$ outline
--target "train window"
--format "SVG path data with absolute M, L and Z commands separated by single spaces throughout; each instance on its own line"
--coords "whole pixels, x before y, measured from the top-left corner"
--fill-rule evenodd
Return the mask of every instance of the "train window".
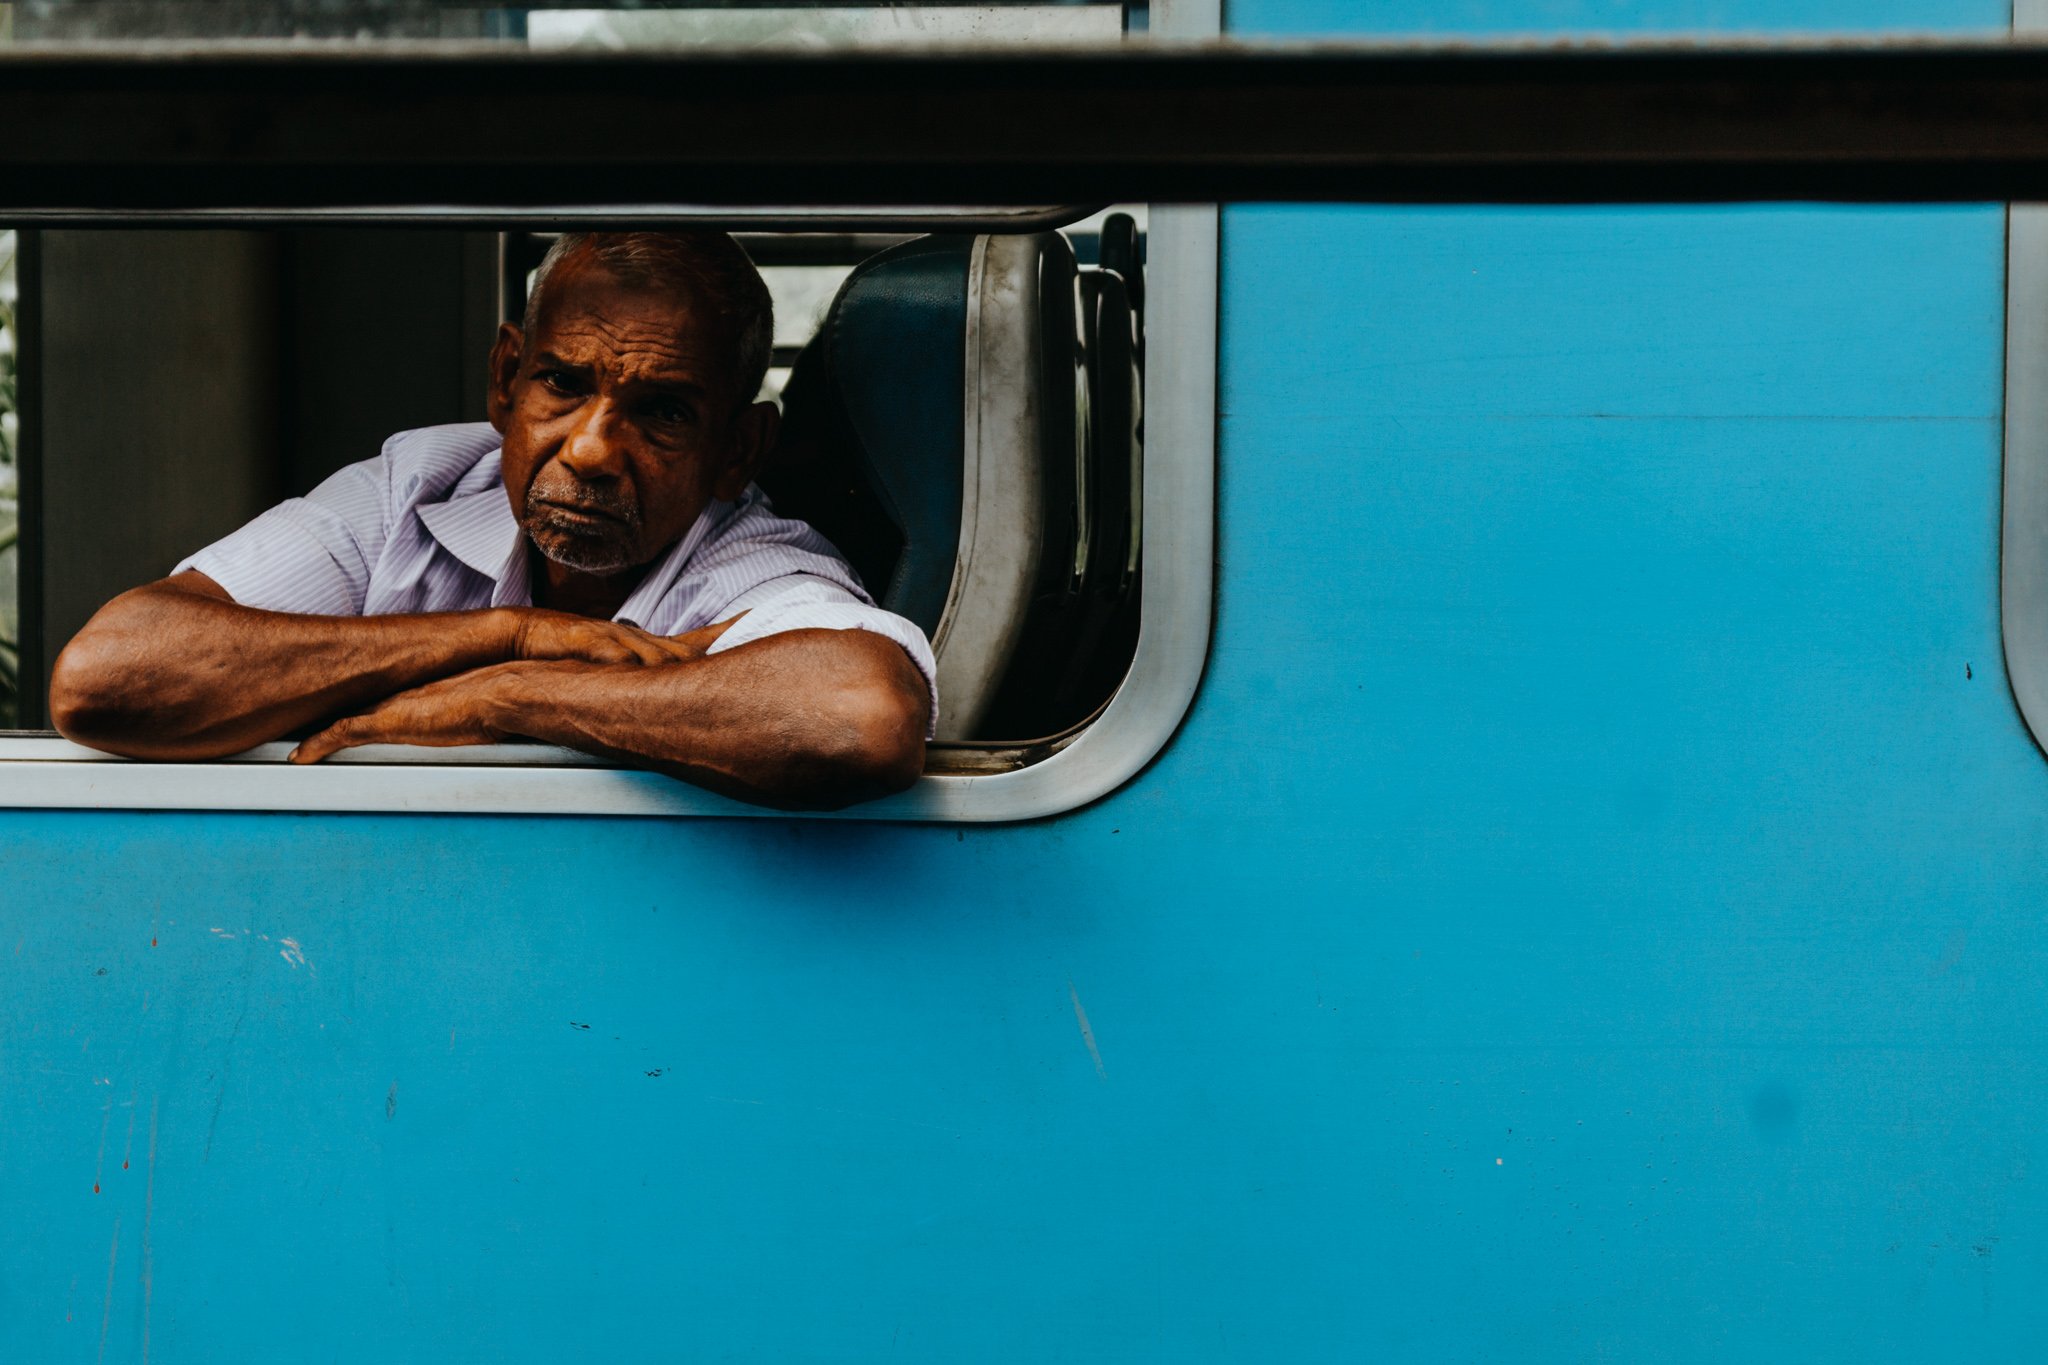
M 778 313 L 766 396 L 783 406 L 783 438 L 758 478 L 780 510 L 809 520 L 838 545 L 883 605 L 917 623 L 934 643 L 942 703 L 925 779 L 908 792 L 846 812 L 858 818 L 1025 819 L 1093 799 L 1137 771 L 1169 737 L 1191 699 L 1207 645 L 1213 476 L 1216 213 L 1210 207 L 644 211 L 629 220 L 732 228 L 768 280 Z M 217 214 L 206 223 L 26 223 L 2 239 L 9 271 L 0 359 L 26 376 L 0 421 L 0 729 L 0 801 L 11 805 L 736 814 L 747 808 L 673 781 L 537 744 L 348 750 L 316 768 L 284 767 L 281 743 L 217 764 L 131 764 L 70 745 L 41 726 L 49 664 L 100 603 L 376 449 L 392 431 L 482 418 L 485 349 L 500 319 L 516 316 L 551 234 L 510 223 L 342 225 Z M 1122 32 L 1147 14 L 1130 6 L 888 9 L 531 10 L 482 34 L 554 46 L 824 39 L 848 43 Z M 65 37 L 86 6 L 35 6 L 41 37 Z M 377 14 L 445 25 L 454 10 L 377 6 Z M 146 27 L 157 7 L 89 6 Z M 119 402 L 107 401 L 107 373 L 123 375 Z

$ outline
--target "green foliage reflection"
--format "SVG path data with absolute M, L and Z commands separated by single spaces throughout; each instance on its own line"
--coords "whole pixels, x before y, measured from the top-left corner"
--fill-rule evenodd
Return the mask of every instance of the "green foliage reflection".
M 0 230 L 0 729 L 17 725 L 19 642 L 18 564 L 19 514 L 16 450 L 19 425 L 17 403 L 17 333 L 14 320 L 17 292 L 15 265 L 16 234 L 12 231 Z

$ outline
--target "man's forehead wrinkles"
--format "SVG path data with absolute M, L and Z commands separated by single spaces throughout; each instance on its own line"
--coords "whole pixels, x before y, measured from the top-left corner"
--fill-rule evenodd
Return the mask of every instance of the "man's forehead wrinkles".
M 670 337 L 651 333 L 637 337 L 628 332 L 573 325 L 544 334 L 536 353 L 568 364 L 600 370 L 620 378 L 655 380 L 695 379 L 700 371 L 717 362 L 715 357 Z
M 618 351 L 663 354 L 687 354 L 699 349 L 693 338 L 678 334 L 677 329 L 630 322 L 614 322 L 598 319 L 577 319 L 549 329 L 542 336 L 543 345 L 573 342 Z

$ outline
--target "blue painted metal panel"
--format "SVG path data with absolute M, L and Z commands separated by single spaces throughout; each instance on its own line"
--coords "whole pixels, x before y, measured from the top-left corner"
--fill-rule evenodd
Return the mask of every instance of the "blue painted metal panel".
M 2018 1359 L 2048 1336 L 2048 1209 L 2030 1170 L 2048 1111 L 2048 775 L 2001 677 L 1996 606 L 2003 230 L 1992 207 L 1897 210 L 1484 211 L 1246 208 L 1226 215 L 1220 610 L 1210 674 L 1182 737 L 1138 783 L 1086 812 L 1021 828 L 849 827 L 807 823 L 5 813 L 0 820 L 0 1357 L 10 1360 L 1103 1359 Z

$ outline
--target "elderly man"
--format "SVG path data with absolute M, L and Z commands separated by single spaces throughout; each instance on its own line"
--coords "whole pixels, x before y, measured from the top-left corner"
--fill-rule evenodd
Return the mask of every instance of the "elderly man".
M 540 267 L 522 325 L 502 325 L 490 357 L 489 422 L 400 433 L 373 459 L 352 466 L 103 608 L 58 658 L 49 695 L 55 725 L 73 741 L 136 758 L 204 760 L 314 728 L 290 754 L 301 764 L 362 744 L 465 745 L 525 736 L 646 767 L 744 799 L 791 807 L 840 805 L 905 787 L 918 775 L 935 707 L 932 653 L 917 627 L 876 607 L 833 547 L 804 524 L 775 517 L 750 478 L 777 434 L 776 407 L 754 401 L 770 358 L 771 305 L 764 283 L 739 246 L 722 234 L 568 234 Z

